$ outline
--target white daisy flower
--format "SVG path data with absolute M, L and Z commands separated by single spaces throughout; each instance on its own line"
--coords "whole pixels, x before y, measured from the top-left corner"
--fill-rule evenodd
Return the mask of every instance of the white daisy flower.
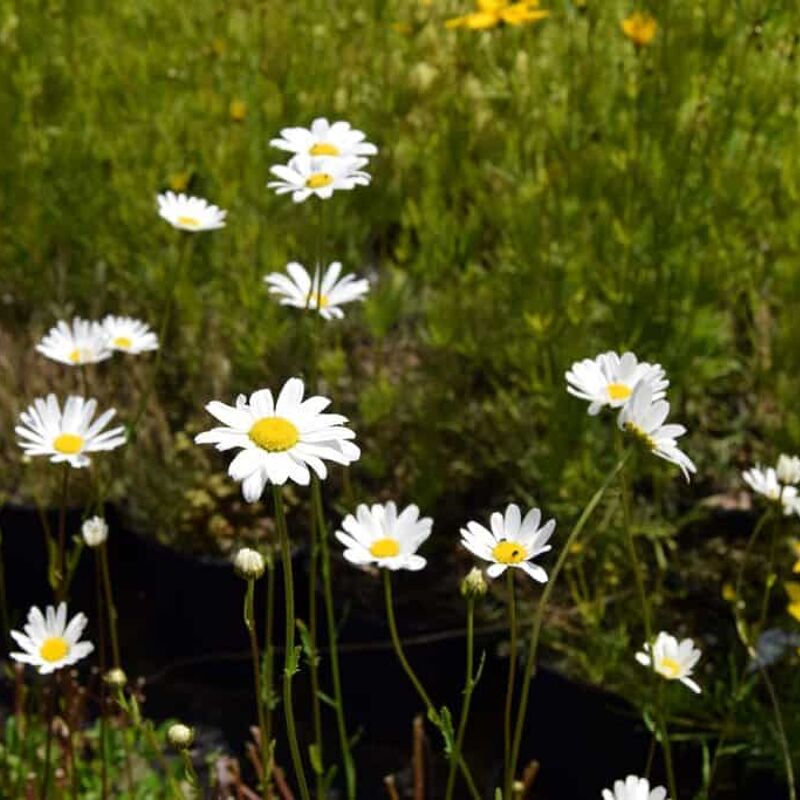
M 345 546 L 344 557 L 353 564 L 360 565 L 372 564 L 395 571 L 402 569 L 417 571 L 425 568 L 426 560 L 416 552 L 424 541 L 429 538 L 433 522 L 431 518 L 420 518 L 418 506 L 411 504 L 398 515 L 396 504 L 391 501 L 383 505 L 375 504 L 370 507 L 365 504 L 358 505 L 355 515 L 347 515 L 340 524 L 343 529 L 336 532 L 336 538 Z
M 109 315 L 102 322 L 103 330 L 107 338 L 108 347 L 117 351 L 133 354 L 137 354 L 158 349 L 158 338 L 147 324 L 134 318 Z
M 590 402 L 588 413 L 596 416 L 604 406 L 616 408 L 626 405 L 639 381 L 646 381 L 651 387 L 653 400 L 663 399 L 669 382 L 665 377 L 665 372 L 661 365 L 638 361 L 636 356 L 631 352 L 625 352 L 621 357 L 613 350 L 598 355 L 595 359 L 586 359 L 573 363 L 571 368 L 565 375 L 568 385 L 567 390 L 570 394 Z
M 82 525 L 81 532 L 84 541 L 87 546 L 93 548 L 98 547 L 106 542 L 108 537 L 109 529 L 105 519 L 96 515 L 85 520 Z
M 370 183 L 371 177 L 360 169 L 368 162 L 363 158 L 351 158 L 317 157 L 301 154 L 293 157 L 287 165 L 275 165 L 269 170 L 280 180 L 267 182 L 267 187 L 275 189 L 278 195 L 292 193 L 293 202 L 301 203 L 314 194 L 321 199 L 330 199 L 336 190 L 350 190 L 359 185 L 364 186 Z
M 654 666 L 651 660 L 649 643 L 645 643 L 642 651 L 636 653 L 635 658 L 641 664 L 650 668 L 668 680 L 678 680 L 696 693 L 702 692 L 699 685 L 690 677 L 694 668 L 701 656 L 701 651 L 695 647 L 693 640 L 689 638 L 679 641 L 671 635 L 663 631 L 658 634 L 653 649 L 655 661 Z
M 487 571 L 487 575 L 492 578 L 500 576 L 509 567 L 521 569 L 537 582 L 544 583 L 549 579 L 544 569 L 530 560 L 550 550 L 551 546 L 547 543 L 554 531 L 557 522 L 552 519 L 540 526 L 542 516 L 539 508 L 532 508 L 522 519 L 519 507 L 514 504 L 509 504 L 504 515 L 495 511 L 490 518 L 491 531 L 477 522 L 471 521 L 461 531 L 461 544 L 482 560 L 492 562 Z
M 241 448 L 229 466 L 229 476 L 242 483 L 243 495 L 248 502 L 255 502 L 260 498 L 267 483 L 281 485 L 290 480 L 305 486 L 310 482 L 310 467 L 322 480 L 327 476 L 326 459 L 346 466 L 360 458 L 360 449 L 354 443 L 355 433 L 344 425 L 348 419 L 342 415 L 321 413 L 332 402 L 323 396 L 313 396 L 303 400 L 304 386 L 302 379 L 292 378 L 285 383 L 276 400 L 269 389 L 258 390 L 248 398 L 239 394 L 234 407 L 215 401 L 208 404 L 205 409 L 225 425 L 196 435 L 195 442 L 201 444 L 214 444 L 220 451 Z
M 214 205 L 209 204 L 205 199 L 186 195 L 182 193 L 177 195 L 170 190 L 165 193 L 157 195 L 158 210 L 159 216 L 171 224 L 174 228 L 189 232 L 199 232 L 218 229 L 225 226 L 227 212 Z
M 663 787 L 654 787 L 651 791 L 649 781 L 645 778 L 629 775 L 624 781 L 618 780 L 614 782 L 613 790 L 607 789 L 602 790 L 602 800 L 667 800 L 667 790 Z
M 326 118 L 322 117 L 313 120 L 310 128 L 296 127 L 288 127 L 281 130 L 279 138 L 271 139 L 270 144 L 274 147 L 297 154 L 304 154 L 314 157 L 366 157 L 376 155 L 378 151 L 375 145 L 365 141 L 365 134 L 361 131 L 351 127 L 350 123 L 341 120 L 330 124 Z
M 742 478 L 754 492 L 763 496 L 772 502 L 781 504 L 784 514 L 788 516 L 794 513 L 800 513 L 800 498 L 798 498 L 798 488 L 793 485 L 784 485 L 779 478 L 777 470 L 771 467 L 765 468 L 758 465 L 742 473 Z
M 52 463 L 69 463 L 74 469 L 89 466 L 90 460 L 87 453 L 112 450 L 125 443 L 124 428 L 120 426 L 109 430 L 103 430 L 116 413 L 114 409 L 109 409 L 92 422 L 98 401 L 77 396 L 67 396 L 62 412 L 55 394 L 49 394 L 46 399 L 37 398 L 31 406 L 20 414 L 20 423 L 15 429 L 20 446 L 28 456 L 49 456 Z
M 325 271 L 321 279 L 318 271 L 315 272 L 313 280 L 304 267 L 299 262 L 289 262 L 286 267 L 289 276 L 282 273 L 270 273 L 264 277 L 270 293 L 280 298 L 280 304 L 307 309 L 318 310 L 320 315 L 327 320 L 343 318 L 344 314 L 339 306 L 351 302 L 363 300 L 370 288 L 367 279 L 357 279 L 354 275 L 350 274 L 339 280 L 342 266 L 340 262 L 332 262 Z
M 796 456 L 790 456 L 786 454 L 780 454 L 777 463 L 776 472 L 778 480 L 785 484 L 790 484 L 792 485 L 800 483 L 800 457 Z
M 43 337 L 36 350 L 51 359 L 72 366 L 77 366 L 99 362 L 111 357 L 111 351 L 108 347 L 106 337 L 101 325 L 97 322 L 75 317 L 70 324 L 62 319 Z
M 619 428 L 630 434 L 655 455 L 678 466 L 688 482 L 691 474 L 696 472 L 696 466 L 688 456 L 677 447 L 676 439 L 686 433 L 686 428 L 678 424 L 663 424 L 669 412 L 670 406 L 666 400 L 660 399 L 654 402 L 651 385 L 645 380 L 637 384 L 629 401 L 621 410 L 618 419 Z
M 57 608 L 48 605 L 44 614 L 35 606 L 30 609 L 23 634 L 13 629 L 10 633 L 15 642 L 22 648 L 22 652 L 10 652 L 11 658 L 19 662 L 35 666 L 41 674 L 48 674 L 54 671 L 74 664 L 91 653 L 95 649 L 92 643 L 79 640 L 88 622 L 84 614 L 78 612 L 67 625 L 67 606 L 62 601 Z

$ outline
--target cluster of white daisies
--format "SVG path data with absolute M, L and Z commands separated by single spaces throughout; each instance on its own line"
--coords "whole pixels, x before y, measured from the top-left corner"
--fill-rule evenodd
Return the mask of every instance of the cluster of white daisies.
M 800 497 L 797 492 L 800 484 L 800 457 L 793 455 L 781 454 L 775 467 L 764 467 L 757 465 L 742 473 L 742 478 L 750 487 L 754 491 L 781 508 L 784 515 L 788 516 L 793 514 L 800 515 Z

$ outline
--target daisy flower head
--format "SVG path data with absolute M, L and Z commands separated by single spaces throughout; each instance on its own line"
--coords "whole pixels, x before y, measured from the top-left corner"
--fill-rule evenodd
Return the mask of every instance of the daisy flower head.
M 324 116 L 313 120 L 309 128 L 299 127 L 288 127 L 281 130 L 279 138 L 274 138 L 269 142 L 272 146 L 294 154 L 303 154 L 314 157 L 324 157 L 362 158 L 376 155 L 378 151 L 375 145 L 367 141 L 365 133 L 352 127 L 349 122 L 340 120 L 330 123 Z
M 594 358 L 575 362 L 565 376 L 567 383 L 567 392 L 589 402 L 588 414 L 597 415 L 603 407 L 620 408 L 628 402 L 637 384 L 644 380 L 651 387 L 653 400 L 664 399 L 669 382 L 665 377 L 665 372 L 661 365 L 638 361 L 637 357 L 631 352 L 624 352 L 621 357 L 614 351 L 608 351 Z
M 778 480 L 785 484 L 795 485 L 800 483 L 800 458 L 796 455 L 789 456 L 783 453 L 779 455 L 776 468 L 776 473 Z
M 678 680 L 694 692 L 700 694 L 701 690 L 698 684 L 690 677 L 694 668 L 701 656 L 701 651 L 695 647 L 693 640 L 689 638 L 679 641 L 671 635 L 663 631 L 658 634 L 652 649 L 653 656 L 651 659 L 651 648 L 649 643 L 645 643 L 642 651 L 636 653 L 635 658 L 639 663 L 652 669 L 667 680 Z
M 102 322 L 102 327 L 107 340 L 107 346 L 115 351 L 133 354 L 139 354 L 158 349 L 158 338 L 147 324 L 139 320 L 129 317 L 107 315 Z
M 36 350 L 48 358 L 72 366 L 78 366 L 96 363 L 108 359 L 111 355 L 103 328 L 99 323 L 75 317 L 71 323 L 61 320 L 49 330 L 36 347 Z
M 126 437 L 122 426 L 104 430 L 116 413 L 114 409 L 109 409 L 93 420 L 98 401 L 77 396 L 68 396 L 62 409 L 55 395 L 51 393 L 45 398 L 37 398 L 19 417 L 20 424 L 15 428 L 19 444 L 27 456 L 48 456 L 52 463 L 66 463 L 75 468 L 87 467 L 90 463 L 88 453 L 113 450 L 125 443 Z
M 346 466 L 360 458 L 360 448 L 352 441 L 356 434 L 345 425 L 347 418 L 339 414 L 322 413 L 332 401 L 322 396 L 313 396 L 303 399 L 305 389 L 302 379 L 292 378 L 286 382 L 275 399 L 269 389 L 258 390 L 248 397 L 239 394 L 233 406 L 216 401 L 210 402 L 205 409 L 224 425 L 199 434 L 194 438 L 197 444 L 214 444 L 219 451 L 239 449 L 228 469 L 229 477 L 241 482 L 244 498 L 249 502 L 258 502 L 267 483 L 282 485 L 289 480 L 301 485 L 309 485 L 311 469 L 321 480 L 327 477 L 326 459 Z
M 663 787 L 655 787 L 651 789 L 648 779 L 630 775 L 624 780 L 616 780 L 612 789 L 602 789 L 602 800 L 667 800 L 667 790 Z
M 784 514 L 788 516 L 794 513 L 800 513 L 800 498 L 798 498 L 798 488 L 794 485 L 782 483 L 776 469 L 772 467 L 763 468 L 759 464 L 742 473 L 742 478 L 754 492 L 764 497 L 771 502 L 781 505 Z M 783 471 L 785 476 L 785 466 Z
M 358 279 L 351 274 L 339 279 L 342 266 L 340 262 L 332 262 L 320 277 L 319 270 L 315 271 L 313 280 L 305 268 L 297 262 L 289 262 L 286 267 L 288 275 L 281 273 L 270 273 L 263 278 L 269 288 L 269 292 L 279 298 L 280 304 L 304 309 L 317 310 L 322 317 L 327 320 L 344 318 L 344 314 L 340 306 L 355 301 L 363 300 L 370 288 L 367 279 Z
M 275 165 L 269 169 L 278 180 L 267 182 L 267 187 L 275 190 L 278 195 L 291 193 L 294 203 L 300 203 L 313 196 L 323 199 L 330 199 L 337 190 L 351 190 L 357 186 L 368 186 L 371 180 L 370 175 L 360 169 L 367 164 L 366 158 L 320 157 L 313 157 L 306 154 L 298 154 L 291 159 L 287 165 Z
M 685 427 L 678 424 L 664 424 L 670 409 L 669 403 L 663 399 L 653 401 L 653 390 L 648 382 L 640 381 L 636 386 L 628 403 L 621 409 L 618 419 L 619 428 L 633 437 L 655 455 L 678 466 L 688 482 L 691 474 L 696 472 L 696 466 L 686 454 L 677 447 L 676 439 L 686 433 Z
M 44 613 L 35 606 L 30 609 L 23 632 L 12 630 L 10 634 L 22 652 L 11 652 L 9 656 L 16 661 L 36 667 L 41 674 L 49 674 L 64 667 L 70 666 L 89 655 L 95 649 L 91 642 L 79 641 L 88 621 L 84 614 L 78 613 L 67 623 L 67 605 L 62 601 L 57 608 L 47 606 Z
M 225 226 L 227 212 L 201 198 L 168 191 L 157 196 L 158 210 L 159 216 L 171 224 L 174 228 L 184 231 L 193 233 L 218 229 Z
M 417 571 L 425 567 L 426 559 L 416 553 L 419 548 L 430 536 L 433 522 L 431 518 L 420 518 L 418 506 L 411 504 L 399 513 L 394 502 L 369 506 L 362 504 L 357 507 L 355 515 L 349 514 L 342 520 L 341 529 L 336 532 L 336 538 L 345 546 L 344 557 L 350 562 L 357 565 L 373 564 L 394 571 L 402 569 Z
M 547 573 L 539 565 L 531 563 L 532 559 L 552 549 L 548 543 L 557 523 L 552 519 L 541 525 L 542 516 L 539 508 L 533 508 L 522 518 L 519 506 L 510 503 L 504 514 L 495 511 L 490 518 L 490 529 L 472 520 L 461 531 L 461 544 L 480 559 L 491 563 L 486 572 L 490 578 L 497 578 L 509 568 L 519 568 L 539 583 L 545 583 L 548 579 Z

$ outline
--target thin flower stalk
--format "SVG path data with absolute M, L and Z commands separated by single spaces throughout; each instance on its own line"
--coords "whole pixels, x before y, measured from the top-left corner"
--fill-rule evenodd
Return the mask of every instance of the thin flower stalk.
M 474 611 L 475 599 L 471 595 L 467 600 L 466 623 L 466 659 L 464 697 L 449 769 L 445 795 L 445 800 L 452 800 L 458 764 L 461 758 L 463 744 L 468 722 L 471 702 L 475 684 L 474 669 Z
M 273 769 L 272 725 L 273 721 L 273 708 L 275 704 L 274 689 L 274 631 L 275 587 L 275 567 L 273 558 L 271 553 L 265 560 L 266 569 L 265 640 L 262 660 L 263 668 L 263 692 L 264 714 L 264 726 L 263 735 L 269 749 L 269 767 Z M 270 791 L 269 775 L 267 773 L 265 780 Z
M 121 663 L 120 651 L 117 628 L 118 615 L 113 598 L 112 587 L 107 552 L 107 544 L 104 543 L 98 547 L 104 591 L 112 653 L 112 664 L 114 668 L 121 668 Z
M 270 745 L 267 731 L 265 715 L 264 691 L 261 680 L 262 674 L 259 661 L 259 647 L 255 622 L 254 603 L 255 578 L 248 578 L 245 594 L 244 607 L 244 620 L 248 633 L 250 644 L 255 696 L 259 726 L 262 764 L 263 768 L 262 779 L 262 794 L 263 800 L 268 800 L 270 795 L 270 784 L 272 769 L 272 761 L 270 755 Z
M 277 528 L 280 542 L 284 582 L 285 610 L 285 654 L 283 684 L 283 695 L 284 713 L 291 756 L 297 782 L 302 800 L 311 800 L 298 741 L 292 699 L 292 680 L 297 669 L 298 653 L 295 647 L 295 630 L 294 589 L 291 552 L 280 486 L 273 484 L 272 487 Z
M 510 569 L 506 571 L 507 581 L 509 633 L 509 659 L 504 716 L 504 797 L 511 798 L 514 776 L 511 770 L 512 720 L 512 710 L 516 673 L 517 651 L 517 624 L 514 571 Z
M 70 465 L 66 462 L 62 467 L 62 475 L 58 523 L 58 543 L 57 560 L 53 574 L 55 581 L 55 591 L 56 603 L 66 599 L 66 511 L 68 502 Z
M 610 471 L 605 480 L 588 502 L 560 551 L 556 562 L 544 587 L 532 624 L 531 636 L 526 663 L 522 679 L 513 738 L 510 765 L 511 774 L 516 775 L 516 766 L 518 762 L 524 723 L 526 718 L 530 687 L 537 665 L 538 646 L 546 607 L 555 586 L 557 578 L 563 568 L 572 548 L 595 509 L 629 458 L 629 450 L 620 459 L 614 468 Z
M 311 699 L 314 742 L 317 763 L 314 769 L 315 781 L 315 792 L 318 800 L 324 800 L 325 791 L 324 784 L 324 758 L 319 676 L 319 657 L 317 647 L 318 626 L 317 621 L 317 583 L 318 579 L 319 545 L 318 541 L 321 534 L 317 525 L 317 515 L 312 503 L 310 518 L 309 596 L 309 622 L 307 631 L 309 676 L 311 688 Z
M 41 786 L 40 800 L 47 800 L 49 787 L 51 767 L 52 741 L 53 722 L 56 704 L 56 685 L 55 678 L 53 675 L 49 681 L 47 707 L 45 715 L 46 721 L 46 737 L 44 767 Z
M 403 669 L 426 708 L 427 716 L 433 724 L 440 728 L 441 724 L 440 715 L 424 687 L 408 661 L 405 655 L 399 635 L 395 618 L 391 579 L 391 571 L 387 569 L 382 570 L 386 611 L 390 634 L 395 653 Z M 470 771 L 462 755 L 459 755 L 458 764 L 470 794 L 475 800 L 480 800 L 480 795 L 476 787 Z

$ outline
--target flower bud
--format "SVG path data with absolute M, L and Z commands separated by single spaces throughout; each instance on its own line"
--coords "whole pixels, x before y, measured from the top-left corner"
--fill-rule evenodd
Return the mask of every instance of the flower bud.
M 234 559 L 234 567 L 239 575 L 246 579 L 258 579 L 264 573 L 265 567 L 264 559 L 260 553 L 250 548 L 242 548 L 237 553 Z
M 800 457 L 796 456 L 791 456 L 784 454 L 780 454 L 777 462 L 776 471 L 777 477 L 780 482 L 786 484 L 795 484 L 800 483 Z
M 127 677 L 124 671 L 120 668 L 113 668 L 107 672 L 104 677 L 104 681 L 110 686 L 116 688 L 123 688 L 127 682 Z
M 179 750 L 183 750 L 189 748 L 193 742 L 194 738 L 194 732 L 192 728 L 181 723 L 175 723 L 168 728 L 167 733 L 167 738 L 171 746 Z
M 105 520 L 99 516 L 94 516 L 84 521 L 81 530 L 82 536 L 86 545 L 93 548 L 101 545 L 106 542 L 108 535 L 108 526 Z
M 487 592 L 488 586 L 482 571 L 478 567 L 473 567 L 469 573 L 464 577 L 460 585 L 460 590 L 462 595 L 469 598 L 480 597 L 484 596 Z

